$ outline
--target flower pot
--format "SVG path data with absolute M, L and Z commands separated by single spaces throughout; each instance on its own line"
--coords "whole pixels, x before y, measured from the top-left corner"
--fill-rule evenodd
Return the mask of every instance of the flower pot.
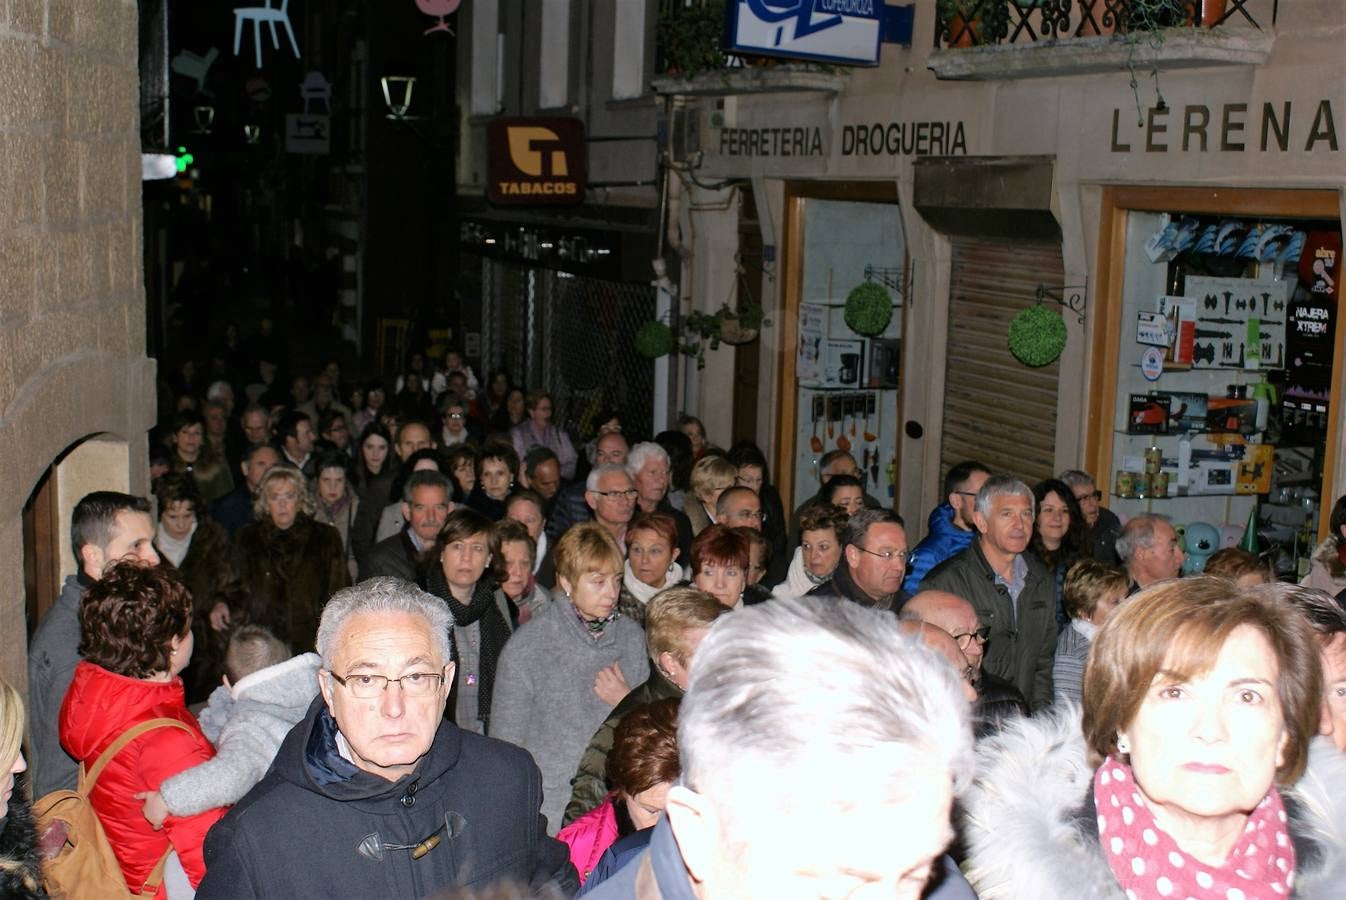
M 746 328 L 742 327 L 739 319 L 731 318 L 723 318 L 721 325 L 720 339 L 724 344 L 735 345 L 740 345 L 749 343 L 757 338 L 759 332 L 758 328 Z
M 1225 15 L 1227 7 L 1227 0 L 1186 0 L 1187 18 L 1185 24 L 1189 26 L 1198 25 L 1207 28 L 1215 26 Z
M 980 18 L 975 16 L 969 20 L 959 13 L 952 16 L 949 21 L 946 32 L 946 47 L 951 48 L 965 48 L 983 43 L 980 31 L 982 24 Z

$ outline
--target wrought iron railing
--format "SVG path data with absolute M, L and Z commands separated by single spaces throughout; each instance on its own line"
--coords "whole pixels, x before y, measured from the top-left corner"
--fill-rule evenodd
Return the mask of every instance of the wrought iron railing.
M 1221 4 L 1205 0 L 1033 0 L 941 0 L 937 9 L 934 40 L 935 48 L 959 48 L 989 44 L 1016 43 L 1024 44 L 1048 40 L 1141 32 L 1173 27 L 1244 28 L 1264 29 L 1275 25 L 1280 0 L 1225 0 Z

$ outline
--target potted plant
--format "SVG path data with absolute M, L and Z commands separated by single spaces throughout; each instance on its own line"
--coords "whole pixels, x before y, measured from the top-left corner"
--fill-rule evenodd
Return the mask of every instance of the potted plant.
M 698 369 L 705 367 L 705 349 L 715 350 L 723 343 L 733 345 L 746 344 L 757 338 L 761 326 L 765 321 L 762 307 L 756 303 L 748 303 L 732 309 L 726 304 L 716 311 L 709 313 L 694 311 L 682 320 L 680 334 L 675 337 L 668 324 L 654 320 L 643 323 L 635 337 L 636 350 L 644 357 L 655 358 L 676 350 L 688 356 L 696 356 Z
M 656 24 L 656 41 L 663 74 L 690 76 L 724 67 L 725 59 L 720 46 L 724 23 L 724 0 L 699 0 L 688 5 L 678 4 L 662 4 Z
M 937 0 L 937 16 L 946 48 L 962 48 L 987 43 L 992 30 L 987 27 L 996 12 L 1004 13 L 1004 0 Z

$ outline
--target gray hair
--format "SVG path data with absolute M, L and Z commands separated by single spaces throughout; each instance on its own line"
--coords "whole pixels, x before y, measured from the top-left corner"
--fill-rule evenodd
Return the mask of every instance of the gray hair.
M 452 497 L 452 489 L 447 476 L 436 470 L 422 469 L 413 472 L 408 478 L 403 488 L 402 497 L 403 502 L 411 503 L 414 490 L 419 487 L 436 487 L 444 490 L 447 497 Z
M 626 465 L 614 464 L 609 463 L 598 466 L 591 470 L 587 476 L 585 486 L 587 492 L 597 492 L 599 482 L 605 475 L 620 473 L 630 480 L 631 476 Z
M 221 399 L 226 396 L 232 399 L 235 395 L 232 386 L 228 381 L 222 380 L 218 380 L 211 383 L 207 390 L 206 396 L 208 400 L 212 400 Z
M 1155 525 L 1162 522 L 1171 524 L 1171 519 L 1165 515 L 1150 513 L 1144 513 L 1132 517 L 1121 530 L 1114 543 L 1116 553 L 1124 564 L 1130 562 L 1138 549 L 1151 547 L 1155 537 Z
M 878 524 L 894 524 L 905 527 L 903 521 L 900 516 L 890 510 L 864 508 L 848 518 L 843 534 L 839 536 L 844 544 L 861 546 L 871 528 Z
M 799 782 L 817 786 L 811 793 L 825 802 L 843 804 L 851 800 L 833 780 L 839 776 L 838 760 L 863 758 L 888 763 L 891 783 L 930 777 L 932 770 L 950 776 L 958 792 L 973 776 L 973 747 L 969 708 L 954 670 L 947 661 L 912 637 L 904 636 L 891 613 L 804 596 L 747 607 L 717 620 L 693 658 L 688 689 L 680 708 L 678 742 L 685 784 L 710 799 L 724 817 L 736 817 L 755 806 L 770 815 L 779 812 L 779 785 Z M 875 791 L 889 791 L 891 784 L 874 784 Z
M 633 477 L 653 458 L 661 460 L 666 467 L 670 465 L 668 454 L 659 444 L 652 442 L 640 442 L 630 448 L 627 455 L 626 468 L 629 474 Z
M 1035 498 L 1030 487 L 1014 476 L 1000 473 L 989 478 L 980 489 L 975 500 L 975 510 L 983 516 L 989 518 L 992 504 L 995 498 L 1003 496 L 1020 496 L 1026 498 L 1031 509 L 1036 513 Z
M 383 576 L 369 579 L 336 592 L 323 608 L 316 636 L 316 648 L 329 672 L 333 663 L 333 654 L 337 640 L 345 623 L 351 616 L 364 613 L 408 614 L 422 617 L 426 621 L 443 665 L 451 661 L 449 630 L 453 624 L 451 614 L 445 602 L 422 590 L 410 582 L 390 576 Z
M 1078 469 L 1072 469 L 1062 472 L 1058 477 L 1058 479 L 1072 489 L 1087 487 L 1092 489 L 1096 487 L 1095 479 L 1088 473 Z

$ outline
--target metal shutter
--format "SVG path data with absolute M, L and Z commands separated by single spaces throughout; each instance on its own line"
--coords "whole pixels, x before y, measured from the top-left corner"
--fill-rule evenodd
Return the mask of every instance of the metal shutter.
M 1053 476 L 1059 362 L 1035 370 L 1017 361 L 1008 350 L 1007 335 L 1011 320 L 1021 310 L 1034 305 L 1039 284 L 1057 290 L 1064 281 L 1060 243 L 1033 243 L 957 237 L 952 239 L 952 263 L 946 369 L 946 391 L 941 449 L 941 474 L 962 460 L 977 459 L 994 471 L 1012 473 L 1030 484 Z

